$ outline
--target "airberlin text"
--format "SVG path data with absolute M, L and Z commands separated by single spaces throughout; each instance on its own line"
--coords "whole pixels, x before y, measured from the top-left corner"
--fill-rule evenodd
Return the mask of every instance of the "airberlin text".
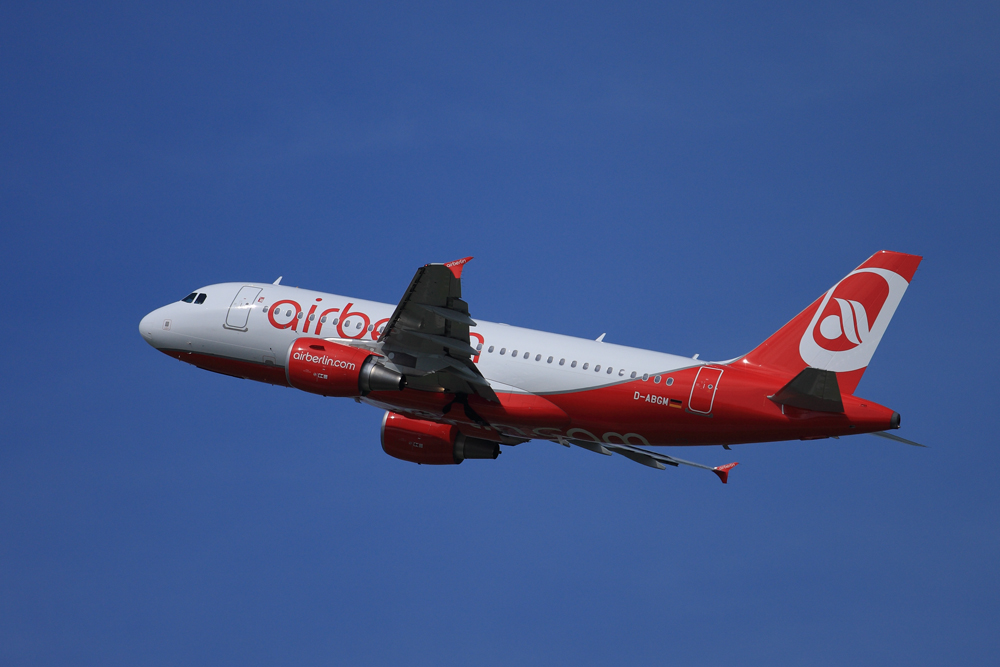
M 305 361 L 311 363 L 317 363 L 326 366 L 332 366 L 335 368 L 341 368 L 349 370 L 355 370 L 356 364 L 352 362 L 344 361 L 325 355 L 321 357 L 308 352 L 297 352 L 293 354 L 293 359 Z
M 297 333 L 301 321 L 303 334 L 310 334 L 310 328 L 314 325 L 313 335 L 319 337 L 326 327 L 326 335 L 330 337 L 329 326 L 334 326 L 337 337 L 344 339 L 363 339 L 367 334 L 373 340 L 378 340 L 384 326 L 390 321 L 388 317 L 373 322 L 368 314 L 354 309 L 354 302 L 349 302 L 342 308 L 326 308 L 318 310 L 322 307 L 314 303 L 306 313 L 298 302 L 290 299 L 282 299 L 265 308 L 269 323 L 276 329 L 288 329 Z M 481 334 L 470 332 L 470 339 L 477 339 L 480 349 L 485 340 Z M 480 354 L 473 356 L 473 362 L 478 363 Z M 361 326 L 349 327 L 355 322 Z
M 522 439 L 539 438 L 549 440 L 568 447 L 575 440 L 597 443 L 639 446 L 651 446 L 649 440 L 641 434 L 632 432 L 627 433 L 605 432 L 599 437 L 589 430 L 581 428 L 571 428 L 565 431 L 557 427 L 548 427 L 526 428 L 520 426 L 497 423 L 484 426 L 443 417 L 438 413 L 429 412 L 418 409 L 406 408 L 375 402 L 369 402 L 373 405 L 405 414 L 417 419 L 421 419 L 459 426 L 465 426 L 488 431 L 492 430 L 502 435 Z

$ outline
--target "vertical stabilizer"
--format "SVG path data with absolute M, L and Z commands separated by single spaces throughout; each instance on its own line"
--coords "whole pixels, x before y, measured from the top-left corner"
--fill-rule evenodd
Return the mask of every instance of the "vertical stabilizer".
M 853 394 L 913 276 L 923 257 L 881 250 L 872 256 L 760 345 L 737 362 L 794 376 L 807 367 L 836 372 L 840 390 L 845 394 Z

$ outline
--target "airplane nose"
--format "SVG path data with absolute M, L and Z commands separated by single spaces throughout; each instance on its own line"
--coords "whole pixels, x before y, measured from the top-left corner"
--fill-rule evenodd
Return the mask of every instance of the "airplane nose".
M 151 312 L 141 319 L 139 326 L 140 333 L 144 340 L 154 348 L 158 348 L 157 334 L 161 329 L 164 324 L 162 315 L 163 307 Z

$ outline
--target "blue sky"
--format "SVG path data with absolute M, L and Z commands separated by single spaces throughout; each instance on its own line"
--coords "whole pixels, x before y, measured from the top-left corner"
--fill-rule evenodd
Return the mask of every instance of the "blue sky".
M 0 389 L 0 662 L 7 664 L 748 664 L 992 664 L 1000 647 L 997 372 L 1000 133 L 1000 20 L 996 3 L 599 5 L 354 3 L 219 5 L 214 4 L 0 5 L 0 273 L 8 294 L 0 335 L 8 356 Z M 873 252 L 885 248 L 926 256 L 857 392 L 903 414 L 902 435 L 932 445 L 924 451 L 868 437 L 686 450 L 680 455 L 710 464 L 740 460 L 729 485 L 691 469 L 661 471 L 537 441 L 507 450 L 499 460 L 444 468 L 417 467 L 385 456 L 378 443 L 378 410 L 206 373 L 160 355 L 142 341 L 136 328 L 142 315 L 207 283 L 267 280 L 390 302 L 398 300 L 417 266 L 472 255 L 463 286 L 473 317 L 712 359 L 730 358 L 751 349 Z

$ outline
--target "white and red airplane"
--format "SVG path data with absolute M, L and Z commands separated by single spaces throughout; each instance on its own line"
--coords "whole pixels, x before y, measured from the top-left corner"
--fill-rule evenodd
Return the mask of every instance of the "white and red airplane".
M 607 343 L 511 326 L 472 320 L 461 292 L 461 274 L 470 258 L 420 267 L 397 306 L 285 286 L 278 283 L 227 283 L 208 286 L 146 315 L 139 324 L 142 337 L 159 351 L 204 369 L 326 396 L 349 397 L 385 410 L 381 430 L 382 449 L 396 458 L 423 464 L 457 464 L 466 459 L 496 459 L 501 447 L 539 438 L 608 455 L 614 453 L 657 469 L 683 464 L 714 471 L 725 484 L 733 464 L 711 467 L 646 449 L 653 446 L 729 445 L 755 442 L 823 438 L 870 433 L 914 445 L 919 444 L 885 432 L 900 427 L 900 414 L 853 394 L 922 257 L 886 251 L 876 253 L 755 349 L 730 361 L 711 362 Z

